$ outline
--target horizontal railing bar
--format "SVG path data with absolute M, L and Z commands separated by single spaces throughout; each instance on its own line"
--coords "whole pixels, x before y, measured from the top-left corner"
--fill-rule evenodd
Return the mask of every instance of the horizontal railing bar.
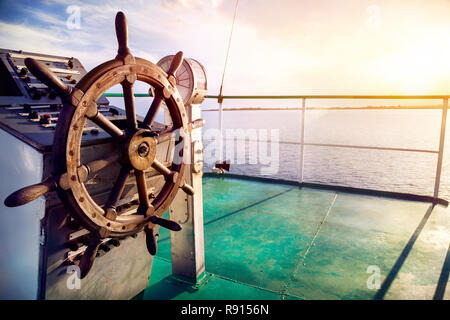
M 223 99 L 274 99 L 272 100 L 281 99 L 387 99 L 385 100 L 394 99 L 446 99 L 450 98 L 450 95 L 273 95 L 275 96 L 263 95 L 260 96 L 256 95 L 252 95 L 238 96 L 230 95 L 228 96 L 222 96 Z M 107 97 L 123 97 L 123 93 L 105 93 L 104 95 Z M 135 93 L 134 96 L 137 97 L 150 97 L 149 93 Z M 206 98 L 211 99 L 218 99 L 219 96 L 213 95 L 207 95 Z
M 309 143 L 304 143 L 304 145 L 312 146 L 331 147 L 345 148 L 366 149 L 379 150 L 396 151 L 413 152 L 438 154 L 440 152 L 435 150 L 417 149 L 399 148 L 385 147 L 365 146 L 349 145 L 331 144 Z
M 107 97 L 122 97 L 124 96 L 123 93 L 104 93 L 104 96 Z M 134 93 L 134 97 L 149 97 L 151 96 L 147 93 Z
M 365 146 L 353 145 L 333 144 L 311 143 L 305 142 L 304 145 L 307 146 L 331 147 L 345 148 L 364 149 L 378 150 L 393 151 L 428 153 L 437 154 L 440 152 L 435 150 L 419 149 L 400 148 L 388 147 Z M 234 139 L 237 141 L 261 142 L 273 143 L 272 141 L 268 140 L 241 139 Z M 279 141 L 278 143 L 286 144 L 301 145 L 300 142 Z M 214 141 L 217 139 L 203 139 L 203 141 Z
M 440 110 L 443 108 L 440 106 L 415 106 L 385 107 L 382 106 L 378 107 L 306 107 L 305 110 Z M 284 108 L 276 107 L 269 107 L 265 108 L 257 107 L 248 107 L 244 108 L 223 108 L 222 111 L 301 111 L 303 108 L 296 108 L 288 107 Z M 219 111 L 219 109 L 203 109 L 202 112 L 215 112 Z
M 252 95 L 238 96 L 230 95 L 228 96 L 222 96 L 223 99 L 275 99 L 273 100 L 280 99 L 388 99 L 386 100 L 393 99 L 437 99 L 450 98 L 450 95 L 272 95 Z M 215 99 L 219 96 L 208 95 L 207 98 Z

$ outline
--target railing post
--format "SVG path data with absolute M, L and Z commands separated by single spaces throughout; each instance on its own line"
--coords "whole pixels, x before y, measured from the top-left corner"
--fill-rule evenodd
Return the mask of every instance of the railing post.
M 436 172 L 434 191 L 434 198 L 437 199 L 439 195 L 439 191 L 441 174 L 443 158 L 444 148 L 445 135 L 446 129 L 447 111 L 448 107 L 448 99 L 447 97 L 443 99 L 441 126 L 440 137 L 438 157 Z
M 219 141 L 218 146 L 219 150 L 218 157 L 219 158 L 218 161 L 222 162 L 223 160 L 223 112 L 222 101 L 224 100 L 219 100 Z
M 299 174 L 299 182 L 303 184 L 304 178 L 304 150 L 305 130 L 305 118 L 306 102 L 306 98 L 302 98 L 301 120 L 300 143 L 300 147 L 301 153 L 300 157 Z

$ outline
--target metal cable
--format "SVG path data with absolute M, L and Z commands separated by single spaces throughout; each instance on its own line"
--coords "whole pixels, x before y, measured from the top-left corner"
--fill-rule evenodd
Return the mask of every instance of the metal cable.
M 231 28 L 231 30 L 228 43 L 227 52 L 224 67 L 221 82 L 220 90 L 218 98 L 218 102 L 221 103 L 221 101 L 223 86 L 224 78 L 228 60 L 229 54 L 230 49 L 231 45 L 232 36 L 234 28 L 239 0 L 236 0 L 236 4 L 235 6 L 233 20 Z

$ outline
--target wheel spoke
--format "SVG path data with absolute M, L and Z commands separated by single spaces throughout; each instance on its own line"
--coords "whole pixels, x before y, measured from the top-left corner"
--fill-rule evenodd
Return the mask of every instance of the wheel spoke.
M 167 177 L 171 175 L 172 171 L 168 168 L 162 163 L 156 159 L 155 158 L 152 164 L 152 167 L 162 174 L 165 177 Z
M 128 129 L 132 130 L 137 128 L 136 116 L 135 109 L 135 104 L 133 92 L 133 85 L 127 81 L 125 80 L 122 84 L 123 91 L 124 97 L 125 108 L 127 121 L 127 125 Z
M 99 248 L 103 241 L 99 238 L 93 238 L 90 242 L 81 258 L 79 266 L 81 271 L 80 278 L 82 279 L 86 277 L 93 265 Z
M 160 162 L 156 159 L 155 159 L 152 165 L 152 167 L 162 174 L 165 178 L 170 178 L 174 184 L 176 182 L 178 176 L 178 172 L 172 171 L 168 168 L 166 167 Z M 183 180 L 179 186 L 185 193 L 189 195 L 193 195 L 194 191 L 193 187 L 188 184 L 184 181 Z
M 114 208 L 117 204 L 118 200 L 119 201 L 124 189 L 125 185 L 127 179 L 130 174 L 130 169 L 125 167 L 122 167 L 121 169 L 118 177 L 110 194 L 105 206 L 105 211 L 110 208 Z
M 116 16 L 115 23 L 116 34 L 118 42 L 119 47 L 118 50 L 118 58 L 122 58 L 130 54 L 130 51 L 128 47 L 128 27 L 126 18 L 123 12 L 118 12 Z
M 158 90 L 156 91 L 155 92 L 155 96 L 143 122 L 145 126 L 150 127 L 153 123 L 159 110 L 163 100 L 163 96 L 162 91 Z
M 100 112 L 96 112 L 98 113 L 93 117 L 89 119 L 99 126 L 114 138 L 121 138 L 124 136 L 124 132 L 108 119 L 102 114 Z
M 119 160 L 121 155 L 118 153 L 113 152 L 105 158 L 94 160 L 86 164 L 83 164 L 77 168 L 77 173 L 79 182 L 83 183 L 87 181 L 89 176 L 96 172 L 97 172 Z M 64 190 L 70 189 L 69 178 L 67 171 L 66 173 L 62 174 L 60 178 L 59 183 L 60 187 Z
M 56 75 L 56 74 L 52 72 L 41 62 L 32 58 L 25 58 L 24 62 L 26 66 L 34 76 L 56 92 L 58 94 L 63 97 L 68 97 L 72 93 L 73 89 L 69 86 L 61 81 Z
M 135 174 L 137 185 L 140 204 L 139 203 L 138 213 L 145 214 L 150 205 L 148 197 L 147 184 L 146 186 L 145 172 L 140 170 L 134 170 Z
M 115 152 L 108 155 L 104 158 L 92 161 L 84 165 L 87 169 L 89 174 L 91 174 L 97 172 L 106 167 L 119 160 L 121 156 L 121 154 L 117 152 Z
M 152 255 L 155 255 L 157 251 L 157 245 L 156 236 L 154 231 L 151 227 L 151 229 L 146 226 L 145 228 L 146 240 L 146 244 L 148 252 Z
M 161 90 L 155 90 L 155 96 L 153 101 L 145 118 L 143 123 L 148 127 L 150 127 L 155 119 L 160 107 L 163 100 L 163 94 Z M 180 67 L 183 61 L 184 57 L 182 52 L 180 50 L 174 57 L 168 71 L 168 77 L 174 77 L 177 71 Z M 171 83 L 175 86 L 175 82 Z

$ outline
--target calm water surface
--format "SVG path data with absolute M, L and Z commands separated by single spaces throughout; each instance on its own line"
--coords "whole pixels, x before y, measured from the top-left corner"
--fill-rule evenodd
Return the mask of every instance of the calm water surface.
M 305 146 L 304 155 L 304 181 L 327 184 L 429 195 L 433 194 L 436 171 L 437 154 L 411 152 Z M 369 110 L 310 110 L 306 112 L 305 142 L 317 143 L 348 144 L 354 145 L 431 150 L 438 150 L 441 119 L 441 110 Z M 255 143 L 238 141 L 243 148 L 235 147 L 233 151 L 224 142 L 224 159 L 236 159 L 241 158 L 247 159 L 244 164 L 231 164 L 231 173 L 298 181 L 300 174 L 299 166 L 300 162 L 300 111 L 240 111 L 224 112 L 224 129 L 266 129 L 270 137 L 270 130 L 277 130 L 279 135 L 278 155 L 275 154 L 278 164 L 276 172 L 271 174 L 263 173 L 260 169 L 270 167 L 266 164 L 250 164 L 249 151 Z M 440 197 L 450 200 L 450 124 L 447 128 L 440 192 Z M 203 131 L 205 138 L 208 132 L 218 128 L 218 112 L 203 112 L 202 117 L 207 121 Z M 281 107 L 299 107 L 298 101 L 261 101 L 251 103 L 252 107 L 276 106 Z M 205 159 L 204 171 L 210 171 L 217 157 L 217 153 L 205 152 Z M 137 112 L 144 115 L 151 102 L 151 98 L 137 99 Z M 364 101 L 358 105 L 398 105 L 399 101 Z M 322 106 L 357 106 L 353 100 L 330 104 L 321 101 Z M 250 102 L 237 100 L 224 107 L 248 107 Z M 217 108 L 216 101 L 206 100 L 203 109 Z M 440 101 L 418 101 L 415 105 L 437 105 Z M 262 148 L 271 149 L 267 142 L 256 143 L 258 150 Z M 204 140 L 205 150 L 210 150 L 214 140 Z M 110 99 L 113 105 L 121 106 L 121 99 Z M 157 120 L 162 121 L 161 113 Z

